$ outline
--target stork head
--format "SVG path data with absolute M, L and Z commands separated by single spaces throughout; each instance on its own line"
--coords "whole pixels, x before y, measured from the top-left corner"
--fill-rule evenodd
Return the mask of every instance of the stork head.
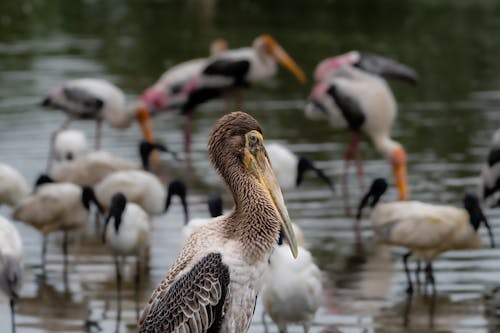
M 276 59 L 279 63 L 293 74 L 301 83 L 305 83 L 307 81 L 306 77 L 304 73 L 296 63 L 276 41 L 273 37 L 267 34 L 265 34 L 256 38 L 253 43 L 253 48 L 256 49 L 259 54 L 266 54 L 271 56 Z
M 368 192 L 364 195 L 359 204 L 358 209 L 356 216 L 356 221 L 358 222 L 361 220 L 363 208 L 368 204 L 373 208 L 379 201 L 382 196 L 386 191 L 388 187 L 387 181 L 383 178 L 376 178 L 372 183 Z

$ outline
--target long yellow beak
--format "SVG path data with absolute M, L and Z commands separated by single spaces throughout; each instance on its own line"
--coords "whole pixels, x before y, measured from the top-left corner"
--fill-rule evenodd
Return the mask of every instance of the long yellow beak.
M 392 157 L 393 173 L 394 178 L 395 182 L 399 195 L 398 199 L 401 201 L 405 201 L 408 200 L 407 174 L 406 155 L 405 151 L 401 148 L 394 152 Z
M 255 174 L 269 195 L 277 212 L 280 217 L 282 226 L 293 256 L 296 259 L 298 255 L 298 246 L 291 221 L 287 211 L 279 184 L 273 172 L 266 153 L 262 145 L 262 148 L 253 154 L 247 149 L 245 149 L 245 164 L 250 171 Z
M 302 83 L 306 83 L 307 79 L 304 73 L 291 57 L 277 44 L 272 48 L 272 53 L 277 60 L 278 60 L 280 64 L 288 70 Z

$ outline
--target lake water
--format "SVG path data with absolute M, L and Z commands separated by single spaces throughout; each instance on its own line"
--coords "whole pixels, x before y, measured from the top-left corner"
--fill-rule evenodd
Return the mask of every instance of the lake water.
M 496 1 L 348 1 L 148 1 L 2 1 L 0 5 L 0 160 L 19 169 L 31 183 L 44 168 L 50 134 L 64 118 L 60 112 L 44 112 L 36 105 L 51 87 L 66 79 L 82 77 L 103 77 L 123 88 L 131 101 L 170 65 L 206 54 L 209 41 L 222 36 L 234 47 L 249 45 L 254 37 L 264 32 L 272 34 L 310 76 L 315 64 L 325 57 L 355 49 L 380 53 L 410 65 L 420 73 L 420 83 L 415 87 L 391 83 L 399 104 L 399 114 L 392 135 L 407 148 L 411 199 L 459 205 L 465 190 L 475 190 L 492 133 L 500 126 L 500 80 L 499 44 L 500 7 Z M 368 221 L 363 222 L 362 247 L 356 245 L 351 218 L 345 218 L 340 186 L 344 151 L 350 139 L 349 133 L 334 131 L 326 124 L 306 120 L 302 109 L 312 84 L 301 85 L 283 71 L 265 87 L 256 87 L 245 94 L 245 109 L 260 121 L 267 139 L 285 143 L 294 152 L 314 158 L 327 174 L 338 180 L 335 196 L 317 180 L 309 176 L 303 187 L 284 193 L 291 217 L 304 230 L 306 244 L 323 272 L 324 300 L 311 332 L 319 332 L 326 327 L 335 327 L 342 332 L 494 332 L 499 331 L 500 295 L 493 289 L 500 284 L 499 249 L 447 253 L 434 262 L 438 293 L 433 297 L 421 293 L 408 300 L 404 291 L 406 282 L 400 257 L 402 250 L 379 247 L 373 240 Z M 135 332 L 134 264 L 126 274 L 122 320 L 116 323 L 115 280 L 113 259 L 90 229 L 72 237 L 67 275 L 62 274 L 61 235 L 50 235 L 47 274 L 43 279 L 40 264 L 41 236 L 33 229 L 17 222 L 25 249 L 25 276 L 17 315 L 18 332 Z M 214 102 L 195 112 L 192 163 L 189 167 L 164 157 L 171 176 L 188 178 L 191 217 L 208 215 L 204 199 L 211 190 L 223 188 L 206 157 L 207 131 L 223 113 L 224 103 Z M 183 211 L 177 204 L 166 215 L 153 219 L 152 264 L 140 291 L 141 308 L 178 253 Z M 135 159 L 139 128 L 119 132 L 105 126 L 102 146 L 107 150 Z M 182 117 L 169 113 L 153 120 L 157 137 L 173 149 L 182 152 Z M 375 177 L 390 176 L 390 168 L 367 141 L 362 142 L 366 184 Z M 0 295 L 0 332 L 10 331 L 8 302 Z M 485 210 L 496 235 L 500 238 L 500 213 L 496 210 Z M 356 205 L 361 194 L 355 176 L 350 179 L 351 204 Z M 263 332 L 260 301 L 250 332 Z M 78 122 L 71 127 L 84 130 L 91 139 L 95 130 L 92 122 Z M 0 212 L 9 217 L 11 209 L 3 207 Z M 301 327 L 292 326 L 289 332 L 302 332 Z M 270 325 L 270 332 L 277 332 L 275 325 Z M 225 196 L 227 210 L 231 199 Z

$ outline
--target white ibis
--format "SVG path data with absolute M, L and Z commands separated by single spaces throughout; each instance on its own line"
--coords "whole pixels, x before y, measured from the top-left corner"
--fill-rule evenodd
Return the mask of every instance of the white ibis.
M 118 306 L 118 312 L 120 315 L 121 305 L 121 297 L 122 267 L 127 256 L 136 256 L 136 265 L 135 286 L 136 296 L 137 298 L 140 284 L 141 266 L 141 260 L 146 260 L 150 241 L 150 227 L 149 218 L 146 212 L 138 205 L 127 201 L 126 196 L 119 192 L 112 196 L 109 213 L 105 222 L 103 237 L 103 241 L 109 246 L 115 257 L 116 279 Z
M 180 198 L 184 213 L 184 223 L 188 222 L 188 210 L 186 198 L 187 194 L 187 189 L 185 183 L 179 180 L 175 180 L 169 183 L 168 190 L 160 179 L 151 173 L 143 170 L 126 170 L 115 172 L 107 176 L 95 186 L 95 191 L 97 199 L 103 206 L 106 211 L 115 193 L 120 192 L 125 195 L 129 202 L 137 204 L 150 215 L 159 215 L 165 213 L 168 209 L 171 203 L 172 198 L 175 194 Z
M 6 294 L 10 301 L 12 333 L 15 333 L 16 329 L 15 322 L 15 303 L 18 297 L 23 281 L 23 248 L 21 238 L 14 224 L 0 215 L 0 289 Z
M 11 206 L 15 206 L 21 202 L 30 192 L 30 189 L 25 179 L 19 172 L 19 171 L 8 165 L 0 162 L 0 205 L 5 204 Z
M 52 232 L 57 231 L 64 231 L 63 245 L 64 263 L 66 263 L 68 250 L 68 232 L 83 228 L 88 221 L 90 205 L 95 204 L 102 213 L 102 208 L 96 199 L 94 192 L 91 187 L 83 187 L 70 183 L 51 183 L 51 179 L 45 175 L 41 175 L 37 182 L 37 187 L 34 193 L 25 198 L 15 209 L 12 214 L 14 219 L 30 225 L 42 233 L 43 237 L 42 252 L 42 267 L 45 268 L 45 263 L 47 240 L 47 235 Z
M 449 250 L 472 249 L 481 247 L 481 239 L 477 233 L 482 221 L 489 232 L 491 247 L 495 246 L 492 232 L 489 224 L 480 207 L 478 197 L 474 194 L 469 193 L 465 195 L 463 201 L 464 209 L 446 205 L 429 204 L 416 201 L 402 201 L 386 203 L 378 203 L 387 188 L 387 182 L 383 178 L 378 178 L 372 184 L 369 190 L 361 200 L 356 220 L 360 220 L 363 208 L 368 204 L 373 208 L 371 215 L 372 226 L 378 238 L 383 242 L 387 244 L 405 247 L 409 250 L 403 257 L 404 266 L 408 281 L 407 293 L 413 293 L 413 288 L 407 263 L 408 258 L 413 255 L 416 259 L 426 261 L 426 280 L 430 283 L 435 291 L 435 283 L 432 266 L 432 261 L 442 253 Z
M 495 198 L 494 206 L 500 204 L 500 198 L 496 198 L 496 195 L 500 189 L 500 129 L 494 133 L 492 141 L 490 145 L 490 149 L 488 155 L 487 163 L 482 169 L 480 179 L 481 177 L 480 190 L 480 196 L 483 201 L 491 201 L 488 199 L 492 197 Z
M 246 113 L 235 112 L 226 115 L 220 119 L 212 129 L 208 142 L 208 152 L 211 162 L 230 188 L 235 202 L 235 208 L 231 213 L 215 219 L 202 226 L 190 236 L 177 258 L 160 284 L 153 293 L 143 312 L 139 325 L 138 332 L 247 332 L 251 323 L 261 279 L 282 227 L 287 238 L 294 257 L 297 257 L 297 244 L 279 186 L 270 166 L 263 143 L 262 131 L 257 121 Z
M 126 105 L 125 96 L 120 89 L 107 81 L 93 78 L 83 78 L 81 79 L 69 80 L 52 89 L 42 102 L 42 106 L 60 110 L 67 114 L 67 118 L 60 127 L 52 135 L 50 145 L 49 158 L 47 168 L 47 172 L 50 170 L 55 138 L 58 132 L 66 128 L 73 119 L 91 119 L 96 121 L 96 129 L 95 142 L 96 150 L 100 148 L 100 135 L 102 120 L 104 120 L 112 127 L 119 129 L 124 129 L 129 127 L 134 119 L 138 121 L 143 132 L 144 138 L 148 141 L 153 142 L 152 126 L 150 119 L 150 114 L 148 109 L 141 105 Z
M 118 171 L 127 170 L 142 169 L 149 170 L 150 164 L 149 162 L 151 153 L 155 150 L 169 152 L 176 156 L 174 152 L 172 152 L 164 145 L 142 141 L 139 146 L 139 151 L 142 165 L 134 161 L 129 160 L 105 151 L 96 151 L 67 162 L 56 166 L 50 174 L 51 178 L 58 182 L 69 182 L 81 185 L 93 186 L 110 174 Z
M 350 160 L 356 157 L 358 174 L 361 183 L 363 171 L 360 159 L 359 144 L 362 133 L 368 136 L 378 151 L 391 162 L 396 185 L 399 192 L 399 200 L 408 200 L 406 167 L 407 159 L 405 150 L 400 143 L 391 138 L 390 131 L 397 114 L 397 105 L 391 90 L 383 77 L 396 78 L 411 83 L 416 83 L 417 75 L 415 71 L 407 66 L 381 56 L 354 51 L 343 55 L 324 60 L 316 67 L 315 77 L 319 82 L 313 90 L 305 110 L 306 116 L 316 120 L 327 120 L 335 129 L 347 129 L 353 132 L 353 137 L 344 157 L 344 190 L 347 195 L 346 179 Z
M 314 319 L 317 310 L 321 305 L 323 293 L 321 278 L 321 272 L 315 263 L 311 253 L 306 249 L 302 247 L 302 233 L 299 227 L 293 223 L 294 232 L 296 236 L 298 245 L 298 255 L 295 260 L 290 254 L 286 244 L 286 238 L 280 237 L 279 245 L 274 251 L 270 259 L 268 268 L 265 273 L 263 281 L 262 298 L 265 310 L 279 328 L 279 332 L 287 332 L 287 325 L 294 323 L 301 324 L 305 333 L 307 333 Z
M 289 189 L 297 187 L 301 185 L 305 174 L 308 171 L 313 171 L 319 179 L 326 183 L 329 188 L 334 191 L 333 181 L 320 169 L 316 167 L 315 163 L 310 159 L 306 157 L 296 155 L 283 145 L 276 142 L 273 142 L 266 144 L 266 149 L 274 172 L 279 182 L 282 189 Z
M 85 133 L 79 130 L 68 129 L 59 132 L 56 136 L 54 143 L 54 157 L 56 161 L 61 162 L 70 161 L 87 154 L 88 148 L 87 137 L 86 139 Z

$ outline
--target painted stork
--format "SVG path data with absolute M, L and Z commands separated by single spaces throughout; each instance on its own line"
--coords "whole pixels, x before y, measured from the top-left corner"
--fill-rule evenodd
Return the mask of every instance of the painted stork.
M 319 179 L 326 183 L 329 188 L 334 192 L 334 186 L 331 180 L 321 169 L 317 168 L 312 160 L 306 157 L 296 155 L 283 145 L 276 142 L 266 144 L 266 149 L 274 172 L 279 182 L 282 189 L 289 189 L 299 187 L 302 183 L 304 175 L 307 171 L 313 171 Z
M 54 153 L 54 143 L 57 133 L 64 129 L 75 119 L 91 119 L 96 121 L 95 145 L 96 149 L 100 148 L 101 127 L 103 119 L 112 127 L 119 129 L 124 129 L 129 127 L 134 119 L 138 121 L 143 133 L 144 138 L 152 143 L 153 139 L 152 125 L 150 119 L 150 111 L 142 105 L 126 105 L 125 95 L 119 88 L 105 80 L 92 78 L 82 78 L 66 81 L 52 89 L 50 93 L 43 99 L 42 106 L 48 108 L 61 110 L 67 115 L 66 119 L 58 129 L 53 133 L 51 137 L 47 167 L 47 173 L 50 169 Z
M 372 226 L 379 240 L 387 244 L 405 247 L 409 250 L 403 257 L 404 266 L 408 281 L 407 293 L 413 293 L 413 288 L 407 263 L 408 258 L 413 255 L 416 259 L 426 261 L 426 281 L 430 282 L 435 292 L 435 283 L 432 265 L 433 260 L 442 253 L 449 250 L 468 249 L 473 249 L 481 247 L 481 239 L 477 233 L 482 221 L 489 232 L 491 247 L 495 247 L 494 238 L 490 226 L 480 207 L 478 198 L 475 194 L 467 193 L 463 198 L 464 209 L 446 205 L 429 204 L 416 201 L 402 201 L 386 203 L 379 203 L 380 199 L 387 189 L 387 182 L 382 178 L 378 178 L 372 184 L 369 190 L 362 199 L 359 205 L 357 216 L 357 222 L 361 219 L 362 210 L 368 203 L 373 209 L 371 215 Z
M 136 256 L 136 261 L 135 290 L 137 299 L 140 285 L 141 265 L 141 261 L 146 259 L 150 241 L 150 227 L 149 218 L 147 214 L 139 205 L 129 202 L 123 193 L 119 192 L 113 196 L 111 200 L 109 213 L 106 219 L 103 231 L 103 240 L 113 252 L 115 259 L 118 312 L 120 316 L 121 310 L 121 295 L 122 267 L 127 256 Z
M 497 198 L 496 195 L 500 189 L 500 128 L 494 134 L 492 141 L 490 145 L 490 149 L 488 155 L 487 164 L 483 168 L 480 175 L 481 180 L 479 193 L 480 197 L 483 201 L 490 201 L 489 198 L 493 197 L 495 200 L 494 205 L 500 205 L 500 198 Z
M 23 281 L 23 248 L 21 238 L 14 224 L 0 215 L 0 289 L 6 294 L 10 301 L 12 333 L 15 333 L 16 329 L 15 322 L 15 303 L 18 297 Z
M 30 192 L 30 188 L 27 183 L 25 179 L 19 172 L 19 171 L 8 165 L 0 162 L 0 205 L 5 204 L 11 206 L 15 206 L 19 204 Z
M 344 156 L 344 171 L 343 184 L 345 197 L 347 197 L 347 174 L 350 161 L 356 157 L 358 174 L 361 185 L 363 172 L 360 159 L 359 144 L 362 132 L 369 137 L 378 151 L 391 162 L 395 181 L 399 194 L 399 200 L 408 200 L 406 165 L 407 161 L 406 153 L 402 145 L 390 137 L 390 131 L 397 114 L 397 107 L 395 99 L 391 90 L 384 78 L 393 78 L 414 84 L 417 80 L 417 74 L 413 69 L 396 61 L 376 55 L 353 51 L 336 57 L 325 59 L 316 67 L 315 78 L 319 83 L 314 87 L 305 110 L 306 116 L 315 120 L 328 120 L 333 127 L 339 129 L 347 129 L 353 132 L 352 140 Z
M 214 219 L 198 229 L 189 238 L 163 280 L 154 292 L 145 308 L 140 321 L 138 332 L 187 332 L 236 332 L 243 333 L 248 330 L 253 314 L 262 277 L 282 227 L 287 238 L 294 257 L 297 257 L 297 245 L 291 224 L 277 180 L 272 172 L 263 143 L 262 131 L 257 121 L 246 113 L 235 112 L 223 116 L 212 129 L 208 142 L 208 152 L 211 162 L 230 188 L 235 202 L 234 210 L 230 213 Z
M 298 246 L 298 257 L 295 259 L 291 256 L 287 248 L 286 242 L 286 238 L 280 236 L 279 245 L 274 251 L 270 259 L 268 268 L 264 276 L 264 284 L 262 292 L 264 308 L 267 313 L 277 325 L 280 332 L 286 333 L 288 324 L 297 323 L 303 326 L 304 333 L 307 333 L 314 319 L 317 310 L 321 305 L 323 293 L 321 278 L 321 272 L 314 262 L 314 259 L 309 251 L 302 247 L 302 232 L 296 223 L 292 225 L 297 239 Z

